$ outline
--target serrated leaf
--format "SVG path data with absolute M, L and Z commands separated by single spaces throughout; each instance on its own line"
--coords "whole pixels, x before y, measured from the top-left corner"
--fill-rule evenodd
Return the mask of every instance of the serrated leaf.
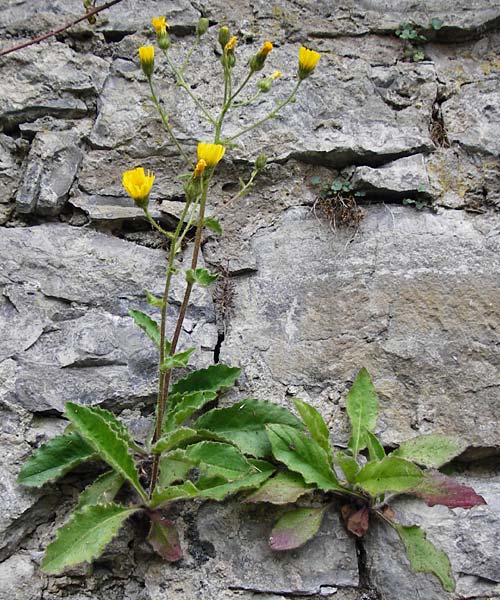
M 313 484 L 324 491 L 343 490 L 337 480 L 326 452 L 314 441 L 298 430 L 286 425 L 274 425 L 266 426 L 274 457 L 288 467 L 291 471 L 298 472 L 304 479 L 306 483 Z
M 467 442 L 462 438 L 456 438 L 439 434 L 429 434 L 416 437 L 401 444 L 399 448 L 392 452 L 390 456 L 397 456 L 430 468 L 439 468 L 461 454 L 468 446 Z
M 73 513 L 68 522 L 57 531 L 56 538 L 47 548 L 41 564 L 42 571 L 48 574 L 57 574 L 62 572 L 64 568 L 84 562 L 89 562 L 100 555 L 106 546 L 117 534 L 124 521 L 138 510 L 138 508 L 125 508 L 116 504 L 86 506 L 81 510 Z
M 125 480 L 122 475 L 113 471 L 109 471 L 100 476 L 80 494 L 77 506 L 75 510 L 79 510 L 88 505 L 103 504 L 111 503 L 122 486 Z
M 233 386 L 241 371 L 241 368 L 230 367 L 222 363 L 218 363 L 207 368 L 194 371 L 190 373 L 185 377 L 174 384 L 171 389 L 171 394 L 184 394 L 192 392 L 200 392 L 209 391 L 216 392 Z
M 380 442 L 376 436 L 372 432 L 365 429 L 365 437 L 368 449 L 370 461 L 381 460 L 386 456 L 385 450 Z
M 297 398 L 293 400 L 295 406 L 313 439 L 324 449 L 331 461 L 333 458 L 333 454 L 328 427 L 320 413 L 313 407 L 300 399 Z
M 273 474 L 275 469 L 271 464 L 261 460 L 249 460 L 250 463 L 254 470 L 250 473 L 235 481 L 230 482 L 224 481 L 221 477 L 211 478 L 201 477 L 197 482 L 197 486 L 200 491 L 198 496 L 217 501 L 221 501 L 232 494 L 256 488 L 264 482 Z
M 94 449 L 86 443 L 78 433 L 71 432 L 56 437 L 41 446 L 30 456 L 23 466 L 17 478 L 18 483 L 28 487 L 40 487 L 46 483 L 55 481 L 81 463 L 96 457 Z
M 323 516 L 327 506 L 319 508 L 299 508 L 288 512 L 280 518 L 272 530 L 269 542 L 271 549 L 277 551 L 282 551 L 294 549 L 303 545 L 315 536 L 319 530 Z
M 155 296 L 147 290 L 145 290 L 146 298 L 147 303 L 151 306 L 162 308 L 164 303 L 162 299 Z
M 164 489 L 156 489 L 149 503 L 150 508 L 156 508 L 167 503 L 172 501 L 197 497 L 199 495 L 199 491 L 191 481 L 187 481 L 182 484 L 174 486 L 170 486 Z
M 132 317 L 134 321 L 148 336 L 156 345 L 158 348 L 160 345 L 160 330 L 159 326 L 155 320 L 145 313 L 141 311 L 134 309 L 129 309 L 128 313 Z
M 219 273 L 212 274 L 205 268 L 199 268 L 194 269 L 187 269 L 185 273 L 186 280 L 190 283 L 194 283 L 195 282 L 202 286 L 207 287 L 213 283 L 219 276 Z
M 432 573 L 440 580 L 443 587 L 446 591 L 451 592 L 455 591 L 455 583 L 452 574 L 451 566 L 448 557 L 444 551 L 438 549 L 430 542 L 426 538 L 426 534 L 417 526 L 405 526 L 393 523 L 393 526 L 403 542 L 411 568 L 416 572 Z
M 353 483 L 360 468 L 357 462 L 353 457 L 348 455 L 343 452 L 337 452 L 335 455 L 335 462 L 339 465 L 343 472 L 346 478 L 349 483 Z
M 487 503 L 484 498 L 476 493 L 473 488 L 459 483 L 454 479 L 437 471 L 431 470 L 425 470 L 422 482 L 416 488 L 411 490 L 411 494 L 423 499 L 429 506 L 442 505 L 452 508 L 471 508 L 478 505 L 483 505 Z
M 420 484 L 423 478 L 423 472 L 415 465 L 403 459 L 389 456 L 379 461 L 367 463 L 359 472 L 355 479 L 355 483 L 373 496 L 389 491 L 396 492 L 403 492 L 414 488 Z
M 157 511 L 151 511 L 149 514 L 151 521 L 151 525 L 147 540 L 156 552 L 165 560 L 169 562 L 176 562 L 182 558 L 182 552 L 179 539 L 178 532 L 173 522 L 164 518 Z
M 210 441 L 225 442 L 225 440 L 216 434 L 207 430 L 197 429 L 198 430 L 186 427 L 179 428 L 161 437 L 153 447 L 152 452 L 157 454 L 175 449 L 176 448 L 183 448 L 188 445 L 203 441 Z
M 161 457 L 159 464 L 158 489 L 163 489 L 178 481 L 183 481 L 187 476 L 190 470 L 192 470 L 195 465 L 192 461 L 188 460 L 183 451 L 175 451 Z
M 207 227 L 216 233 L 222 235 L 223 231 L 219 221 L 216 218 L 212 217 L 205 217 L 204 222 L 204 226 Z
M 81 435 L 110 466 L 132 484 L 143 500 L 148 498 L 140 483 L 134 462 L 129 452 L 128 446 L 124 440 L 120 438 L 107 421 L 100 415 L 88 407 L 81 406 L 68 402 L 65 409 L 66 414 L 71 422 L 75 425 Z
M 186 367 L 192 354 L 196 351 L 195 346 L 184 351 L 171 355 L 167 356 L 161 365 L 161 370 L 164 371 L 175 368 L 181 368 Z
M 365 430 L 372 431 L 376 425 L 378 414 L 378 399 L 369 374 L 365 368 L 362 368 L 358 374 L 355 381 L 349 391 L 346 398 L 346 408 L 351 423 L 352 431 L 352 435 L 348 445 L 355 458 L 359 452 L 367 446 Z
M 233 481 L 241 478 L 252 470 L 252 466 L 249 462 L 237 448 L 228 444 L 217 442 L 205 441 L 188 446 L 184 451 L 186 457 L 196 463 L 203 474 L 209 477 L 219 476 L 223 477 L 228 481 Z
M 170 396 L 170 409 L 166 414 L 164 421 L 163 428 L 165 432 L 171 431 L 181 425 L 194 413 L 202 408 L 206 404 L 214 400 L 217 396 L 216 392 L 208 391 L 202 392 L 194 392 L 186 394 L 176 394 Z
M 278 473 L 273 479 L 268 479 L 257 491 L 253 493 L 244 500 L 245 503 L 252 503 L 265 502 L 278 505 L 282 505 L 296 502 L 296 500 L 305 494 L 310 492 L 316 487 L 305 483 L 303 478 L 299 474 L 288 471 Z
M 121 421 L 112 413 L 98 406 L 87 407 L 87 408 L 102 417 L 115 432 L 127 445 L 130 449 L 138 452 L 144 454 L 145 452 L 133 439 L 126 425 Z
M 195 421 L 194 427 L 212 431 L 236 445 L 246 454 L 259 458 L 264 458 L 271 455 L 271 448 L 265 428 L 266 424 L 275 423 L 287 425 L 299 429 L 303 429 L 303 424 L 288 410 L 273 403 L 265 401 L 249 399 L 236 403 L 230 407 L 210 410 Z

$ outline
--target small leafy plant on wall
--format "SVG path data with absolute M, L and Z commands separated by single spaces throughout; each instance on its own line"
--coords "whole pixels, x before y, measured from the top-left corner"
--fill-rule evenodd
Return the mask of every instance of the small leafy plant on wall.
M 399 28 L 395 32 L 396 36 L 404 41 L 403 54 L 405 59 L 410 62 L 420 62 L 426 59 L 424 46 L 428 39 L 426 35 L 424 35 L 424 28 L 419 26 L 412 22 L 405 22 L 400 24 Z M 442 28 L 443 22 L 438 18 L 433 18 L 429 23 L 428 30 L 437 31 Z
M 252 55 L 243 79 L 235 83 L 234 70 L 237 58 L 237 38 L 224 26 L 217 34 L 221 49 L 222 99 L 218 116 L 213 115 L 185 80 L 185 67 L 209 25 L 206 19 L 199 20 L 195 42 L 181 66 L 175 64 L 169 52 L 171 42 L 165 17 L 152 19 L 160 50 L 179 87 L 189 96 L 213 127 L 213 140 L 198 143 L 196 160 L 179 142 L 154 87 L 155 51 L 153 45 L 139 48 L 140 63 L 166 133 L 186 163 L 184 210 L 174 231 L 164 230 L 149 213 L 149 196 L 156 176 L 141 166 L 123 172 L 123 186 L 150 223 L 170 242 L 162 298 L 146 293 L 152 311 L 159 310 L 159 321 L 139 310 L 130 309 L 130 315 L 158 349 L 158 391 L 153 432 L 147 443 L 139 443 L 120 419 L 100 407 L 66 403 L 65 414 L 69 422 L 65 433 L 44 444 L 25 462 L 18 479 L 24 486 L 37 487 L 53 482 L 86 461 L 102 461 L 109 468 L 82 492 L 74 511 L 47 548 L 40 567 L 48 574 L 59 574 L 67 567 L 99 557 L 126 519 L 142 511 L 150 518 L 148 542 L 165 561 L 176 561 L 183 557 L 178 533 L 168 514 L 172 502 L 197 498 L 220 501 L 237 492 L 244 502 L 292 503 L 314 491 L 322 495 L 324 507 L 295 508 L 285 513 L 271 533 L 270 546 L 278 552 L 302 546 L 318 531 L 324 510 L 338 498 L 348 531 L 361 538 L 375 518 L 394 528 L 401 537 L 414 570 L 436 573 L 446 590 L 454 587 L 449 561 L 443 552 L 433 547 L 419 527 L 398 525 L 388 502 L 396 494 L 411 493 L 431 504 L 470 507 L 485 501 L 474 492 L 436 470 L 463 450 L 461 442 L 438 435 L 413 439 L 388 456 L 374 433 L 379 403 L 367 371 L 361 370 L 347 397 L 347 409 L 353 429 L 348 451 L 336 451 L 331 444 L 329 432 L 320 414 L 302 400 L 294 401 L 300 419 L 288 409 L 264 400 L 245 399 L 225 408 L 204 409 L 235 383 L 241 369 L 218 363 L 173 381 L 173 370 L 186 367 L 195 348 L 177 348 L 193 286 L 210 286 L 217 276 L 197 264 L 205 227 L 220 235 L 221 224 L 205 212 L 213 179 L 226 150 L 241 136 L 274 117 L 295 99 L 301 85 L 314 72 L 321 55 L 305 47 L 299 48 L 296 78 L 290 93 L 275 104 L 266 116 L 229 137 L 224 136 L 224 118 L 229 111 L 249 106 L 263 93 L 268 93 L 278 79 L 279 71 L 258 79 L 258 74 L 265 68 L 273 46 L 268 40 Z M 178 257 L 183 239 L 195 228 L 192 256 L 189 268 L 182 270 Z M 184 278 L 184 297 L 179 308 L 169 301 L 173 277 Z M 260 157 L 248 181 L 242 183 L 240 194 L 244 194 L 266 162 Z M 167 332 L 167 315 L 176 310 L 178 319 L 172 332 Z M 124 486 L 128 495 L 124 505 L 114 500 Z M 243 98 L 243 91 L 255 81 L 256 86 Z

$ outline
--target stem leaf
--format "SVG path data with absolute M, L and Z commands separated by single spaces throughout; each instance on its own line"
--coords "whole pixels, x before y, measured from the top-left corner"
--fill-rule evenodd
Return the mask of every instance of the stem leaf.
M 134 309 L 129 309 L 128 313 L 132 317 L 134 321 L 148 336 L 155 344 L 158 348 L 160 345 L 160 330 L 157 322 L 144 312 Z
M 181 368 L 186 367 L 192 354 L 196 351 L 195 346 L 184 351 L 171 355 L 167 356 L 161 365 L 161 370 L 164 371 L 169 370 L 175 368 Z

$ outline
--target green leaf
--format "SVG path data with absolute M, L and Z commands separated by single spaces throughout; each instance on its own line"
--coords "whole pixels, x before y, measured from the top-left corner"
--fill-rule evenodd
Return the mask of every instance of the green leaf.
M 160 330 L 158 324 L 150 316 L 143 312 L 138 310 L 133 309 L 129 309 L 128 314 L 133 318 L 135 322 L 148 336 L 156 345 L 158 348 L 160 345 Z
M 87 408 L 104 419 L 117 435 L 121 439 L 126 443 L 131 450 L 139 452 L 143 454 L 145 453 L 144 449 L 139 446 L 133 439 L 126 425 L 121 421 L 112 413 L 98 406 L 87 407 Z
M 306 483 L 314 484 L 319 488 L 326 491 L 335 490 L 339 491 L 344 489 L 339 485 L 326 452 L 315 441 L 308 438 L 305 434 L 290 426 L 273 424 L 266 427 L 274 457 L 287 466 L 291 471 L 298 472 L 304 479 Z
M 337 452 L 335 455 L 335 460 L 342 470 L 346 478 L 349 483 L 353 483 L 360 468 L 356 460 L 352 457 L 343 452 Z
M 273 479 L 269 479 L 256 491 L 244 500 L 245 503 L 250 503 L 265 502 L 278 505 L 293 503 L 299 498 L 305 494 L 316 488 L 305 483 L 303 478 L 298 474 L 288 471 L 278 473 Z
M 367 444 L 369 455 L 370 461 L 381 460 L 386 456 L 385 451 L 382 445 L 376 436 L 371 432 L 365 429 L 365 437 Z
M 179 540 L 178 532 L 173 522 L 164 518 L 157 511 L 150 511 L 151 526 L 148 535 L 147 540 L 155 551 L 165 560 L 169 562 L 176 562 L 182 558 L 182 552 Z
M 390 457 L 386 457 L 379 461 L 367 463 L 360 471 L 355 480 L 356 483 L 373 496 L 380 494 L 387 491 L 398 492 L 403 492 L 411 489 L 419 485 L 423 478 L 423 473 L 417 466 L 407 461 L 400 458 Z
M 263 458 L 271 455 L 271 448 L 265 428 L 266 424 L 275 423 L 288 425 L 293 428 L 302 429 L 303 425 L 293 414 L 286 409 L 270 402 L 250 399 L 236 403 L 228 408 L 214 409 L 204 414 L 195 422 L 194 427 L 212 431 L 234 444 L 244 452 L 258 458 Z
M 404 544 L 409 562 L 412 569 L 416 572 L 424 572 L 434 574 L 440 581 L 444 589 L 449 592 L 455 591 L 455 585 L 449 560 L 445 552 L 437 548 L 430 542 L 426 538 L 426 534 L 417 526 L 405 526 L 393 523 L 392 525 L 396 530 Z
M 431 27 L 435 30 L 437 30 L 441 29 L 443 25 L 443 21 L 441 19 L 437 18 L 433 18 L 430 22 Z
M 407 459 L 421 465 L 431 468 L 439 468 L 461 454 L 468 446 L 467 442 L 462 438 L 458 438 L 437 434 L 429 434 L 419 436 L 402 443 L 400 447 L 391 453 L 391 456 L 395 456 Z
M 146 298 L 148 304 L 155 307 L 162 308 L 164 303 L 163 300 L 157 297 L 152 294 L 147 290 L 145 290 Z
M 67 402 L 65 410 L 66 414 L 84 438 L 110 466 L 132 484 L 144 501 L 148 498 L 139 481 L 138 474 L 126 443 L 113 429 L 105 419 L 90 408 Z
M 413 61 L 416 62 L 420 62 L 424 60 L 425 59 L 425 55 L 423 51 L 418 50 L 413 53 Z
M 17 478 L 18 483 L 30 487 L 40 487 L 46 483 L 55 481 L 81 463 L 96 457 L 94 449 L 86 443 L 78 433 L 72 432 L 54 438 L 41 446 L 30 456 L 23 466 Z
M 349 442 L 349 448 L 352 452 L 354 457 L 358 456 L 359 451 L 365 448 L 367 444 L 365 432 L 364 434 L 365 429 L 371 431 L 375 428 L 378 414 L 378 399 L 369 374 L 365 368 L 362 368 L 358 374 L 354 383 L 347 394 L 346 401 L 346 408 L 351 423 L 352 431 L 352 436 Z
M 64 568 L 84 562 L 90 562 L 101 554 L 106 546 L 117 534 L 123 522 L 138 510 L 138 508 L 125 508 L 116 504 L 86 506 L 81 510 L 73 513 L 68 522 L 62 527 L 58 529 L 55 540 L 47 547 L 44 559 L 41 564 L 42 571 L 48 574 L 57 574 L 62 572 Z
M 300 399 L 296 398 L 294 401 L 295 406 L 313 439 L 324 449 L 331 461 L 332 461 L 333 455 L 329 432 L 328 428 L 321 414 L 313 407 Z
M 80 494 L 76 510 L 79 510 L 88 505 L 105 504 L 112 502 L 125 481 L 122 475 L 114 471 L 109 471 L 100 476 Z
M 158 487 L 161 489 L 165 488 L 175 482 L 184 480 L 195 465 L 193 462 L 188 460 L 182 452 L 175 452 L 175 451 L 161 457 L 159 464 L 159 468 Z
M 269 478 L 274 473 L 274 467 L 265 461 L 257 460 L 249 460 L 254 471 L 235 481 L 228 482 L 219 477 L 213 478 L 200 478 L 197 483 L 199 490 L 199 496 L 205 498 L 217 501 L 221 501 L 231 494 L 256 488 Z
M 233 386 L 241 371 L 241 368 L 232 367 L 219 363 L 204 369 L 197 370 L 190 373 L 184 378 L 176 382 L 171 389 L 171 394 L 183 394 L 192 392 L 207 391 L 217 392 L 223 389 L 228 388 Z
M 212 217 L 205 217 L 205 218 L 203 223 L 205 227 L 207 227 L 216 233 L 222 235 L 223 231 L 219 221 L 216 218 Z
M 190 446 L 184 451 L 187 458 L 197 464 L 203 474 L 210 477 L 219 476 L 223 477 L 229 481 L 233 481 L 242 477 L 252 470 L 252 466 L 249 462 L 237 448 L 228 444 L 218 442 L 204 441 Z
M 196 351 L 195 346 L 184 351 L 175 354 L 167 356 L 161 365 L 161 370 L 164 371 L 175 368 L 181 368 L 186 367 L 189 361 L 190 356 Z
M 208 391 L 203 392 L 194 392 L 186 394 L 175 394 L 170 396 L 170 409 L 166 414 L 163 426 L 163 430 L 167 432 L 173 430 L 185 422 L 192 414 L 200 409 L 206 404 L 214 400 L 217 396 L 216 392 Z
M 320 508 L 299 508 L 288 512 L 278 520 L 271 533 L 269 544 L 271 548 L 276 551 L 282 551 L 294 549 L 303 545 L 315 536 L 319 530 L 324 513 L 329 506 L 325 506 Z
M 194 269 L 187 269 L 185 272 L 186 281 L 190 283 L 194 283 L 195 282 L 207 288 L 212 283 L 219 277 L 219 273 L 212 274 L 205 268 L 201 268 Z
M 175 486 L 170 486 L 164 489 L 156 489 L 149 503 L 149 508 L 155 508 L 172 501 L 196 497 L 199 495 L 199 491 L 191 481 L 187 481 L 182 484 Z
M 183 427 L 172 431 L 161 437 L 153 447 L 151 452 L 158 454 L 171 450 L 177 447 L 184 447 L 188 445 L 203 441 L 210 441 L 225 442 L 225 440 L 216 434 L 207 430 L 194 429 L 186 427 Z

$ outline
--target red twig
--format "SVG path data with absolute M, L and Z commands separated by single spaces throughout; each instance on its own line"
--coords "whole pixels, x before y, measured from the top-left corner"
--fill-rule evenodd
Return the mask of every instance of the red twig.
M 0 57 L 37 43 L 56 35 L 66 30 L 82 21 L 86 20 L 90 17 L 122 1 L 123 0 L 112 0 L 102 5 L 94 8 L 72 21 L 67 23 L 61 27 L 23 43 L 0 51 Z

